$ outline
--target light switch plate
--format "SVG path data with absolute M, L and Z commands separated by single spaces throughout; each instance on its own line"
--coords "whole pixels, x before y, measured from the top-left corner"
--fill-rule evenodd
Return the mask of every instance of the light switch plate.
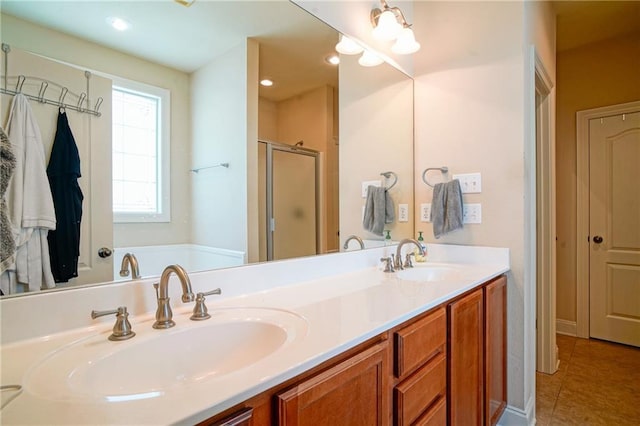
M 481 180 L 481 173 L 470 173 L 468 174 L 453 174 L 453 179 L 459 179 L 462 193 L 481 193 L 482 189 Z
M 471 203 L 469 204 L 463 204 L 463 223 L 472 224 L 480 224 L 482 221 L 482 211 L 480 202 L 476 204 Z
M 409 220 L 409 209 L 408 204 L 399 204 L 398 207 L 398 222 L 408 222 Z
M 431 212 L 431 203 L 424 203 L 422 204 L 421 205 L 421 213 L 420 218 L 421 216 L 421 222 L 430 222 Z
M 367 196 L 367 191 L 369 186 L 372 186 L 381 187 L 382 184 L 380 180 L 375 180 L 377 181 L 363 181 L 362 184 L 362 198 L 366 198 Z

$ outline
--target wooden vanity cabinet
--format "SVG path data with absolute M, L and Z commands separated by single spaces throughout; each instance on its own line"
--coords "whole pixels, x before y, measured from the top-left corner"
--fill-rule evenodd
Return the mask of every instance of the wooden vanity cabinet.
M 448 340 L 447 349 L 449 355 L 447 369 L 448 381 L 448 417 L 450 425 L 495 425 L 506 407 L 506 276 L 500 276 L 481 287 L 448 304 Z
M 485 425 L 495 425 L 506 408 L 507 377 L 506 376 L 507 368 L 506 364 L 507 346 L 506 342 L 507 322 L 507 280 L 504 275 L 494 280 L 484 287 L 485 355 L 485 404 L 484 408 L 485 418 Z
M 389 417 L 388 390 L 388 354 L 387 341 L 368 349 L 307 380 L 301 382 L 292 388 L 277 395 L 278 413 L 278 426 L 302 425 L 363 426 L 387 425 Z
M 506 406 L 506 278 L 502 276 L 391 329 L 333 358 L 314 368 L 205 421 L 203 425 L 281 426 L 304 425 L 316 426 L 391 425 L 434 426 L 455 425 L 495 425 Z
M 394 374 L 396 381 L 394 388 L 394 424 L 402 426 L 406 425 L 423 424 L 444 425 L 446 420 L 446 312 L 442 307 L 431 311 L 417 320 L 393 332 L 394 344 Z
M 484 421 L 484 320 L 483 288 L 480 288 L 448 305 L 448 366 L 447 370 L 448 378 L 448 416 L 450 425 L 472 426 L 477 425 L 482 425 Z

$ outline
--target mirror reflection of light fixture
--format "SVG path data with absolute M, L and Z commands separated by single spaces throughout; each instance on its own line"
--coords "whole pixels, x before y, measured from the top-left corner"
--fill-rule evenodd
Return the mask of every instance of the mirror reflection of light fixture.
M 360 58 L 359 57 L 358 63 L 363 66 L 367 67 L 371 67 L 376 66 L 381 64 L 385 61 L 374 53 L 368 50 L 365 50 Z
M 272 80 L 268 78 L 265 78 L 260 81 L 261 86 L 270 87 L 274 84 Z
M 325 58 L 325 62 L 326 62 L 331 65 L 339 65 L 340 61 L 339 55 L 333 54 L 331 55 L 330 55 Z
M 376 7 L 371 11 L 370 16 L 371 22 L 374 27 L 372 33 L 374 37 L 379 40 L 388 41 L 396 40 L 396 42 L 392 47 L 392 51 L 397 54 L 411 54 L 416 52 L 420 49 L 420 45 L 416 40 L 411 25 L 406 20 L 400 8 L 396 7 L 389 7 L 386 0 L 380 0 L 382 10 Z
M 351 55 L 359 54 L 364 50 L 361 46 L 345 35 L 341 35 L 339 43 L 337 43 L 335 47 L 336 51 L 342 54 Z

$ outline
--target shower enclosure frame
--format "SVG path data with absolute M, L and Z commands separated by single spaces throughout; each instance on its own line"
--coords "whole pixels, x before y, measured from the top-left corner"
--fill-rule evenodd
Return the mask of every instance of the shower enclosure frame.
M 299 146 L 294 146 L 278 142 L 265 140 L 258 140 L 258 142 L 266 145 L 266 217 L 267 261 L 274 260 L 274 237 L 273 233 L 275 232 L 274 203 L 273 197 L 274 193 L 273 182 L 273 159 L 274 151 L 278 151 L 311 157 L 314 159 L 315 175 L 314 174 L 315 208 L 315 238 L 316 254 L 320 254 L 321 246 L 321 202 L 320 187 L 321 175 L 320 152 Z

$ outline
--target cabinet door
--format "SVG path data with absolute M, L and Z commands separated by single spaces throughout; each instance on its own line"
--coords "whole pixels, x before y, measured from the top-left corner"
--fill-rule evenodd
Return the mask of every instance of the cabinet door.
M 284 426 L 299 425 L 320 426 L 324 425 L 331 426 L 362 426 L 385 425 L 389 423 L 389 407 L 390 403 L 388 379 L 389 375 L 387 342 L 384 342 L 370 348 L 348 359 L 318 375 L 300 383 L 293 388 L 277 396 L 279 425 Z
M 448 347 L 449 360 L 447 369 L 448 377 L 448 410 L 449 424 L 466 426 L 479 425 L 483 424 L 484 363 L 483 356 L 484 352 L 483 313 L 483 290 L 479 289 L 448 305 L 448 324 L 449 328 Z
M 487 285 L 484 290 L 485 311 L 485 358 L 486 372 L 485 379 L 486 383 L 485 392 L 485 425 L 496 425 L 506 406 L 506 304 L 507 300 L 506 287 L 507 279 L 503 275 Z

